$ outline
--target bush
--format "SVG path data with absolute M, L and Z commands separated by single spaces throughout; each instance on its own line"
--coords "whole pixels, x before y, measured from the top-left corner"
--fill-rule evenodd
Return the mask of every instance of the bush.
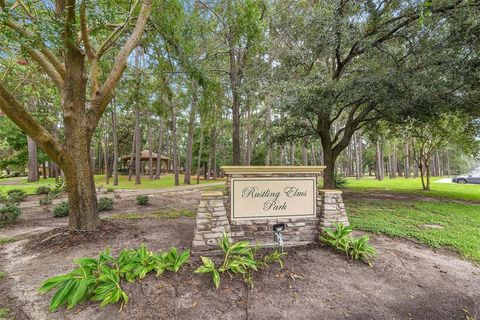
M 106 192 L 109 193 L 111 193 L 115 191 L 115 189 L 111 187 L 107 188 L 106 187 Z
M 37 188 L 36 193 L 37 195 L 48 194 L 51 192 L 51 188 L 48 186 L 41 186 Z
M 140 195 L 136 197 L 137 201 L 137 205 L 147 205 L 149 202 L 149 197 L 146 195 Z
M 18 189 L 14 189 L 7 191 L 7 193 L 6 202 L 12 204 L 17 204 L 19 203 L 27 196 L 25 191 Z
M 53 204 L 52 203 L 53 198 L 48 194 L 46 194 L 46 195 L 39 199 L 39 203 L 41 207 L 42 206 Z
M 18 206 L 11 204 L 8 205 L 3 207 L 0 207 L 0 227 L 2 227 L 15 223 L 18 217 L 21 213 L 21 209 Z
M 341 174 L 339 174 L 335 173 L 334 178 L 334 182 L 335 188 L 345 189 L 348 184 L 348 180 Z
M 69 215 L 69 205 L 67 201 L 62 201 L 62 202 L 58 204 L 53 207 L 53 216 L 57 218 L 60 217 L 65 217 Z
M 101 211 L 105 211 L 112 210 L 113 208 L 113 200 L 107 197 L 101 197 L 98 202 L 98 210 Z

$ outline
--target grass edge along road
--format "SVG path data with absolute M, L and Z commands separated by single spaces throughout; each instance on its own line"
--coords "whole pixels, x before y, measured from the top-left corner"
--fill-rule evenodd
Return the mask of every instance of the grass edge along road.
M 347 178 L 348 183 L 347 190 L 366 192 L 372 191 L 382 191 L 390 193 L 408 193 L 428 197 L 435 197 L 455 200 L 476 201 L 480 201 L 480 184 L 474 184 L 441 183 L 436 181 L 445 178 L 451 179 L 451 177 L 436 177 L 432 178 L 431 190 L 428 191 L 422 190 L 420 178 L 411 178 L 407 179 L 403 177 L 399 177 L 395 179 L 385 179 L 381 181 L 377 181 L 374 177 L 364 177 L 363 179 L 357 180 L 354 178 Z

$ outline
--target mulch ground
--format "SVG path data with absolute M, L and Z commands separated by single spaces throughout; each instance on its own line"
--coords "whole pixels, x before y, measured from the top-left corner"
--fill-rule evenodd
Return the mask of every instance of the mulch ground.
M 133 248 L 145 243 L 149 249 L 154 251 L 167 250 L 171 247 L 189 248 L 193 235 L 195 220 L 191 218 L 115 220 L 102 223 L 98 234 L 70 232 L 66 229 L 66 218 L 62 223 L 37 210 L 25 214 L 18 229 L 9 229 L 9 234 L 29 232 L 29 221 L 41 221 L 42 228 L 47 227 L 49 221 L 54 225 L 47 230 L 37 229 L 35 224 L 30 224 L 30 230 L 37 230 L 27 239 L 6 244 L 1 247 L 0 270 L 6 273 L 6 277 L 0 280 L 0 307 L 8 307 L 15 319 L 276 319 L 465 319 L 467 310 L 471 315 L 480 314 L 480 267 L 446 250 L 435 251 L 414 242 L 374 235 L 371 240 L 379 254 L 372 267 L 358 262 L 347 261 L 345 257 L 324 246 L 316 245 L 286 249 L 288 254 L 283 269 L 276 265 L 255 275 L 254 289 L 249 289 L 239 277 L 223 276 L 220 288 L 216 290 L 208 276 L 192 273 L 200 263 L 200 256 L 206 253 L 194 253 L 189 262 L 178 274 L 167 273 L 158 279 L 153 273 L 141 281 L 123 284 L 131 300 L 119 314 L 119 305 L 111 305 L 101 308 L 98 303 L 87 302 L 70 310 L 63 309 L 54 313 L 48 312 L 48 304 L 53 294 L 39 295 L 36 290 L 45 279 L 71 270 L 74 266 L 73 259 L 86 256 L 94 257 L 108 245 L 115 256 L 123 248 Z M 165 208 L 182 208 L 193 210 L 200 194 L 191 191 L 154 200 L 148 210 L 157 210 Z M 116 203 L 114 214 L 135 212 L 137 208 L 133 202 Z

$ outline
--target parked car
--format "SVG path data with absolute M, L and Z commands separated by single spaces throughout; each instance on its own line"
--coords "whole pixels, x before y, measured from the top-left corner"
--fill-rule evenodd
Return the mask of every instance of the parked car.
M 466 175 L 461 175 L 453 177 L 452 182 L 458 183 L 460 184 L 464 184 L 468 183 L 473 184 L 480 184 L 480 173 L 472 173 L 474 174 Z

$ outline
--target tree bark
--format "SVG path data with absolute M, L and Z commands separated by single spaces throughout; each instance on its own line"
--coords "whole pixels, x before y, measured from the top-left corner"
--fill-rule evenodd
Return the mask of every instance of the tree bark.
M 382 181 L 384 178 L 383 161 L 382 150 L 382 146 L 380 141 L 378 139 L 376 142 L 376 177 L 378 181 Z
M 28 182 L 35 182 L 39 180 L 38 165 L 37 146 L 34 140 L 32 140 L 27 134 L 28 156 Z
M 323 188 L 326 189 L 335 189 L 335 164 L 337 156 L 338 155 L 335 155 L 331 147 L 331 146 L 326 143 L 324 143 L 323 145 L 322 143 L 323 150 L 324 164 L 326 167 L 324 170 L 324 181 Z
M 201 123 L 200 128 L 200 142 L 198 156 L 197 162 L 197 166 L 196 183 L 199 184 L 200 182 L 200 175 L 201 167 L 202 153 L 204 136 L 203 127 Z
M 141 184 L 141 134 L 140 117 L 140 113 L 138 105 L 135 109 L 135 183 L 136 185 Z
M 118 146 L 117 123 L 117 117 L 116 102 L 115 97 L 114 95 L 112 102 L 112 124 L 113 146 L 113 166 L 112 164 L 113 172 L 113 184 L 114 186 L 118 186 Z
M 197 85 L 195 82 L 193 85 L 193 93 L 191 106 L 189 114 L 188 134 L 187 139 L 186 158 L 185 171 L 184 180 L 184 184 L 191 184 L 192 159 L 193 157 L 193 147 L 194 133 L 196 116 L 197 102 Z
M 265 138 L 266 146 L 266 151 L 265 164 L 266 166 L 270 166 L 272 151 L 272 146 L 270 129 L 271 125 L 271 105 L 269 100 L 267 101 L 266 122 L 266 129 L 265 134 L 266 134 Z
M 308 166 L 308 154 L 306 145 L 303 142 L 302 147 L 302 156 L 303 164 L 304 166 Z
M 170 101 L 172 110 L 171 111 L 172 136 L 172 142 L 173 152 L 172 150 L 173 156 L 173 166 L 174 174 L 175 186 L 176 186 L 180 185 L 179 178 L 179 172 L 178 155 L 177 136 L 177 132 L 176 113 L 175 108 L 172 103 Z
M 155 179 L 159 179 L 161 175 L 161 158 L 163 150 L 163 120 L 161 117 L 159 121 L 158 141 L 157 160 L 155 176 Z
M 104 166 L 105 182 L 108 186 L 109 184 L 109 161 L 108 142 L 108 138 L 107 127 L 105 121 L 104 122 L 104 140 L 103 144 L 104 162 Z
M 153 179 L 154 178 L 153 171 L 153 143 L 152 139 L 151 124 L 149 120 L 147 123 L 147 136 L 149 152 L 149 163 L 148 167 L 149 173 L 149 179 Z

